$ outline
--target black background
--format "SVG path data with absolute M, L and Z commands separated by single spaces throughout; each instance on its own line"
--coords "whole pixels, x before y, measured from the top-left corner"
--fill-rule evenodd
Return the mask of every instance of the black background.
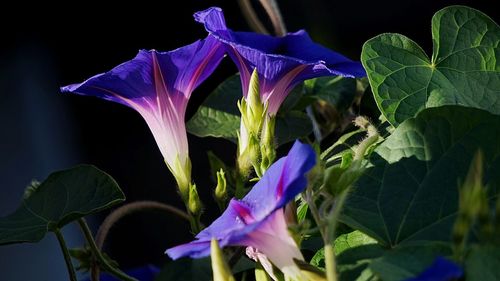
M 206 1 L 184 0 L 158 3 L 143 1 L 132 3 L 93 3 L 86 1 L 70 1 L 51 8 L 41 4 L 17 3 L 3 11 L 0 28 L 2 32 L 0 65 L 0 215 L 5 215 L 16 207 L 26 184 L 33 178 L 44 179 L 52 170 L 68 167 L 80 163 L 91 163 L 111 174 L 124 190 L 129 201 L 148 199 L 183 207 L 174 189 L 174 182 L 144 121 L 136 112 L 123 106 L 93 98 L 60 94 L 57 87 L 83 80 L 134 57 L 139 49 L 171 50 L 206 36 L 204 28 L 192 19 L 193 12 L 217 5 L 224 9 L 228 26 L 235 30 L 250 30 L 240 12 L 236 1 Z M 435 11 L 452 4 L 463 4 L 479 9 L 499 22 L 499 13 L 494 1 L 357 1 L 295 0 L 291 1 L 278 1 L 289 31 L 305 28 L 313 39 L 354 59 L 359 59 L 362 44 L 372 37 L 384 32 L 402 33 L 416 41 L 430 55 L 432 51 L 430 20 Z M 178 219 L 154 213 L 132 215 L 115 227 L 106 246 L 107 252 L 125 268 L 148 263 L 163 264 L 167 259 L 163 254 L 165 249 L 190 239 L 188 225 Z M 65 270 L 55 240 L 51 236 L 36 245 L 8 246 L 0 249 L 0 281 L 33 280 L 65 280 Z M 213 185 L 210 179 L 205 150 L 212 150 L 230 165 L 234 160 L 235 146 L 227 141 L 189 136 L 194 179 L 208 210 L 203 219 L 207 224 L 214 218 L 216 208 L 210 204 Z M 211 90 L 236 70 L 229 59 L 225 60 L 212 76 L 193 93 L 188 110 L 188 118 Z M 73 246 L 82 241 L 77 231 L 70 226 L 66 232 Z M 92 222 L 95 226 L 102 217 L 95 217 Z M 265 17 L 258 5 L 258 1 L 254 1 L 259 12 Z

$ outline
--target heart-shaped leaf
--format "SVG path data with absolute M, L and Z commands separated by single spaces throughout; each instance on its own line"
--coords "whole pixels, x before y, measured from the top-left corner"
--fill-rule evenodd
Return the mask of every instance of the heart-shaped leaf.
M 420 111 L 425 108 L 447 105 L 462 105 L 481 109 L 500 115 L 500 27 L 486 15 L 476 10 L 461 6 L 452 6 L 441 10 L 432 17 L 432 35 L 434 46 L 433 56 L 430 60 L 425 53 L 414 41 L 400 34 L 383 34 L 371 39 L 364 44 L 362 54 L 362 62 L 366 70 L 378 107 L 390 123 L 396 126 L 405 120 L 414 116 Z
M 187 123 L 187 129 L 190 133 L 200 137 L 205 137 L 210 136 L 215 137 L 224 138 L 236 143 L 237 139 L 237 134 L 240 127 L 240 113 L 237 107 L 238 100 L 242 98 L 242 93 L 239 75 L 234 75 L 226 80 L 215 89 L 207 98 L 199 108 L 192 118 Z M 300 111 L 290 110 L 295 102 L 296 96 L 292 95 L 290 100 L 285 100 L 285 106 L 287 103 L 289 108 L 279 112 L 276 121 L 276 129 L 275 133 L 277 145 L 280 145 L 305 136 L 312 132 L 312 125 L 307 115 Z
M 39 185 L 27 189 L 21 205 L 14 213 L 0 219 L 0 245 L 27 242 L 37 242 L 43 238 L 47 232 L 62 227 L 71 222 L 87 215 L 101 211 L 125 200 L 125 196 L 111 176 L 91 165 L 81 165 L 70 169 L 52 173 L 46 180 Z
M 446 106 L 437 108 L 429 108 L 402 123 L 372 154 L 371 162 L 374 166 L 367 169 L 364 175 L 358 180 L 348 198 L 343 212 L 342 221 L 352 227 L 360 230 L 378 240 L 381 244 L 391 247 L 401 244 L 415 243 L 417 241 L 451 241 L 451 229 L 456 217 L 458 201 L 458 187 L 465 177 L 474 154 L 480 149 L 484 152 L 484 183 L 492 190 L 497 190 L 500 185 L 500 146 L 495 136 L 500 135 L 500 117 L 481 110 L 456 106 Z

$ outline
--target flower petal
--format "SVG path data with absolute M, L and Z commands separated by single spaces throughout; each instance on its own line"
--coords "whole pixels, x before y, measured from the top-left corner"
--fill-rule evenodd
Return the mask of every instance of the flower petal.
M 210 255 L 210 240 L 198 240 L 200 241 L 195 241 L 185 244 L 179 245 L 175 247 L 166 250 L 166 254 L 171 258 L 175 260 L 182 257 L 189 256 L 193 258 L 198 258 L 205 257 Z
M 313 42 L 307 33 L 303 30 L 280 37 L 276 37 L 248 32 L 235 32 L 227 28 L 222 10 L 216 6 L 194 14 L 195 20 L 203 24 L 207 31 L 227 46 L 227 52 L 239 69 L 243 89 L 243 93 L 246 97 L 250 75 L 253 69 L 258 69 L 262 99 L 269 102 L 269 113 L 274 116 L 287 95 L 295 85 L 307 79 L 321 76 L 338 75 L 348 77 L 361 77 L 367 76 L 361 64 L 351 60 L 331 50 Z
M 306 173 L 316 164 L 316 155 L 311 146 L 300 142 L 296 141 L 290 150 L 287 156 L 280 159 L 273 164 L 266 172 L 262 178 L 242 200 L 253 210 L 253 214 L 256 219 L 261 219 L 275 210 L 281 208 L 306 188 L 307 184 Z
M 90 78 L 82 83 L 69 85 L 61 88 L 62 93 L 69 92 L 82 95 L 94 96 L 120 103 L 130 106 L 127 100 L 139 101 L 145 98 L 154 99 L 156 95 L 154 84 L 154 78 L 152 74 L 153 64 L 151 56 L 153 51 L 149 52 L 142 49 L 134 59 L 121 64 L 110 71 L 105 73 L 99 74 Z
M 209 35 L 206 39 L 197 41 L 193 43 L 169 52 L 162 52 L 141 50 L 134 59 L 119 65 L 108 72 L 97 75 L 81 83 L 67 86 L 61 88 L 61 92 L 70 92 L 83 95 L 94 96 L 131 106 L 129 100 L 139 103 L 146 102 L 152 103 L 161 94 L 172 96 L 184 95 L 187 100 L 192 91 L 212 73 L 224 56 L 224 47 L 214 38 Z M 160 85 L 166 93 L 157 93 Z
M 247 235 L 246 239 L 241 242 L 242 244 L 256 248 L 270 260 L 284 273 L 289 276 L 297 277 L 301 274 L 294 260 L 304 260 L 302 255 L 295 242 L 289 233 L 284 216 L 283 210 L 279 209 L 270 216 L 254 231 Z
M 169 249 L 165 252 L 173 259 L 185 256 L 190 256 L 195 258 L 209 255 L 210 249 L 210 242 L 212 238 L 217 239 L 221 247 L 234 245 L 253 246 L 263 245 L 262 237 L 277 239 L 282 239 L 290 246 L 294 244 L 293 239 L 288 240 L 284 235 L 289 236 L 283 214 L 283 207 L 307 186 L 307 180 L 305 174 L 315 165 L 316 157 L 315 153 L 310 146 L 296 141 L 287 156 L 280 159 L 270 167 L 263 177 L 241 201 L 231 199 L 228 207 L 219 218 L 197 235 L 195 241 Z M 297 251 L 291 257 L 298 257 Z M 263 249 L 258 248 L 261 252 L 265 253 Z
M 141 49 L 135 58 L 116 67 L 105 73 L 97 75 L 79 84 L 75 84 L 60 88 L 62 92 L 70 92 L 82 95 L 94 96 L 126 105 L 138 111 L 146 121 L 155 139 L 166 162 L 180 186 L 186 185 L 190 180 L 190 166 L 188 154 L 188 146 L 185 125 L 185 113 L 188 101 L 192 91 L 212 73 L 224 56 L 224 48 L 218 40 L 209 35 L 206 39 L 197 41 L 189 45 L 168 52 L 146 51 Z

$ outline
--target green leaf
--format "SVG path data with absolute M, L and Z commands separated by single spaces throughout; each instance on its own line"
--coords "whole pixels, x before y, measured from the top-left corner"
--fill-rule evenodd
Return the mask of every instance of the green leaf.
M 37 242 L 43 238 L 47 232 L 65 225 L 84 216 L 98 212 L 125 200 L 125 196 L 111 176 L 91 165 L 80 165 L 73 168 L 52 173 L 41 185 L 28 187 L 21 205 L 14 213 L 0 219 L 0 245 L 27 242 Z
M 210 136 L 215 137 L 224 138 L 236 143 L 237 139 L 237 134 L 240 127 L 240 113 L 237 107 L 237 101 L 242 98 L 242 93 L 239 75 L 234 75 L 227 79 L 214 90 L 207 98 L 199 108 L 192 118 L 186 124 L 188 132 L 197 136 L 202 137 Z M 276 122 L 276 130 L 275 134 L 277 144 L 280 145 L 308 135 L 312 130 L 311 122 L 305 113 L 298 111 L 290 110 L 292 111 L 279 112 Z M 291 107 L 294 102 L 289 101 Z
M 211 281 L 212 279 L 211 261 L 210 258 L 196 259 L 187 258 L 184 258 L 169 262 L 160 272 L 154 281 Z
M 437 244 L 424 244 L 426 245 L 402 247 L 387 251 L 382 257 L 372 260 L 369 266 L 370 270 L 382 280 L 387 281 L 396 281 L 405 280 L 416 276 L 432 264 L 437 257 L 442 256 L 449 256 L 453 253 L 449 246 Z
M 334 251 L 335 255 L 339 255 L 346 250 L 357 247 L 370 244 L 376 244 L 377 242 L 372 238 L 359 231 L 354 231 L 349 233 L 343 234 L 339 236 L 335 239 L 334 246 Z M 324 248 L 320 248 L 311 259 L 310 264 L 319 267 L 324 267 Z
M 325 170 L 324 185 L 326 189 L 330 194 L 335 195 L 341 194 L 345 190 L 350 187 L 361 177 L 365 170 L 364 164 L 362 160 L 355 160 L 350 163 L 344 167 L 340 164 L 330 167 Z M 345 155 L 347 158 L 350 154 L 346 153 Z
M 192 118 L 186 123 L 187 131 L 192 134 L 201 137 L 205 137 L 209 136 L 226 138 L 234 142 L 237 140 L 237 135 L 240 125 L 240 113 L 237 107 L 237 102 L 242 96 L 241 85 L 239 75 L 233 75 L 220 84 L 207 98 L 199 108 Z
M 376 240 L 359 231 L 354 231 L 349 233 L 341 235 L 340 236 L 336 238 L 334 245 L 334 251 L 336 255 L 340 254 L 344 251 L 350 248 L 356 247 L 369 244 L 377 244 Z
M 309 97 L 324 100 L 333 105 L 337 110 L 341 112 L 349 108 L 353 102 L 356 94 L 356 79 L 341 77 L 340 75 L 335 77 L 322 77 L 311 79 L 306 81 L 305 86 Z
M 306 218 L 309 208 L 308 204 L 304 202 L 301 202 L 297 209 L 297 220 L 299 223 L 303 222 Z
M 466 259 L 465 264 L 466 280 L 470 280 L 493 281 L 500 280 L 500 247 L 484 246 L 482 247 L 476 247 L 472 248 Z
M 432 58 L 428 58 L 423 49 L 410 39 L 400 34 L 383 34 L 371 39 L 364 44 L 361 59 L 367 73 L 378 107 L 390 123 L 396 126 L 405 120 L 412 117 L 425 108 L 447 105 L 462 105 L 482 109 L 495 114 L 500 114 L 500 53 L 499 49 L 500 39 L 500 30 L 498 25 L 486 15 L 476 10 L 461 6 L 452 6 L 441 10 L 432 17 L 432 35 L 434 46 Z
M 458 188 L 460 181 L 464 179 L 473 156 L 478 149 L 483 149 L 485 156 L 484 184 L 497 191 L 500 186 L 500 146 L 495 136 L 500 135 L 500 117 L 481 110 L 456 106 L 446 106 L 438 108 L 429 108 L 402 123 L 374 152 L 370 160 L 373 167 L 367 169 L 364 175 L 358 180 L 346 201 L 341 220 L 352 228 L 360 230 L 376 239 L 383 245 L 393 247 L 400 244 L 410 244 L 419 241 L 451 241 L 451 228 L 456 218 L 458 201 Z

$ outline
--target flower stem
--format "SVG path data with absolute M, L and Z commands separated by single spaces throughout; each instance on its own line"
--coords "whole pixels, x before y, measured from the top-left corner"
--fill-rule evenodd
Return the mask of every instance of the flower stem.
M 96 243 L 99 249 L 103 249 L 102 248 L 110 230 L 116 223 L 124 217 L 128 215 L 139 211 L 150 210 L 158 210 L 163 211 L 181 218 L 191 222 L 192 218 L 188 214 L 181 210 L 177 208 L 170 205 L 158 202 L 152 201 L 137 201 L 135 202 L 129 203 L 122 206 L 113 211 L 110 215 L 107 216 L 99 228 L 96 237 Z
M 68 270 L 69 278 L 70 281 L 77 281 L 76 274 L 67 245 L 61 232 L 60 229 L 57 228 L 53 230 L 57 238 L 65 260 L 66 266 Z
M 240 169 L 236 169 L 235 174 L 235 192 L 234 196 L 238 199 L 239 199 L 243 198 L 246 192 L 245 189 L 245 183 L 246 175 L 245 175 L 238 170 Z
M 189 213 L 189 220 L 191 228 L 192 233 L 195 234 L 199 233 L 202 229 L 202 226 L 200 220 L 200 214 L 195 214 Z
M 96 244 L 90 229 L 87 224 L 84 218 L 79 218 L 78 222 L 83 233 L 87 241 L 94 256 L 102 267 L 106 271 L 117 278 L 124 281 L 138 281 L 138 280 L 126 274 L 120 270 L 109 264 L 109 263 L 104 256 Z
M 271 21 L 274 28 L 274 31 L 277 36 L 283 36 L 287 33 L 286 28 L 279 8 L 277 4 L 276 0 L 260 0 L 261 5 L 262 5 L 269 17 Z
M 259 19 L 249 0 L 238 0 L 238 3 L 243 14 L 247 22 L 252 29 L 258 33 L 269 34 L 269 33 L 263 24 Z
M 188 221 L 192 224 L 192 228 L 195 221 L 195 219 L 183 211 L 175 207 L 163 203 L 152 201 L 137 201 L 135 202 L 129 203 L 122 206 L 113 211 L 110 215 L 107 216 L 99 228 L 96 237 L 96 244 L 99 251 L 101 251 L 111 228 L 120 220 L 128 215 L 139 211 L 150 210 L 160 210 L 179 217 Z M 91 270 L 92 280 L 97 281 L 99 280 L 99 271 L 100 271 L 98 266 L 93 266 Z
M 325 250 L 325 266 L 327 278 L 328 281 L 337 281 L 336 259 L 335 254 L 333 248 L 333 242 L 335 238 L 335 234 L 340 214 L 347 197 L 347 190 L 337 196 L 336 202 L 333 208 L 333 213 L 329 217 L 329 221 L 327 225 L 324 237 L 325 245 L 324 252 Z

